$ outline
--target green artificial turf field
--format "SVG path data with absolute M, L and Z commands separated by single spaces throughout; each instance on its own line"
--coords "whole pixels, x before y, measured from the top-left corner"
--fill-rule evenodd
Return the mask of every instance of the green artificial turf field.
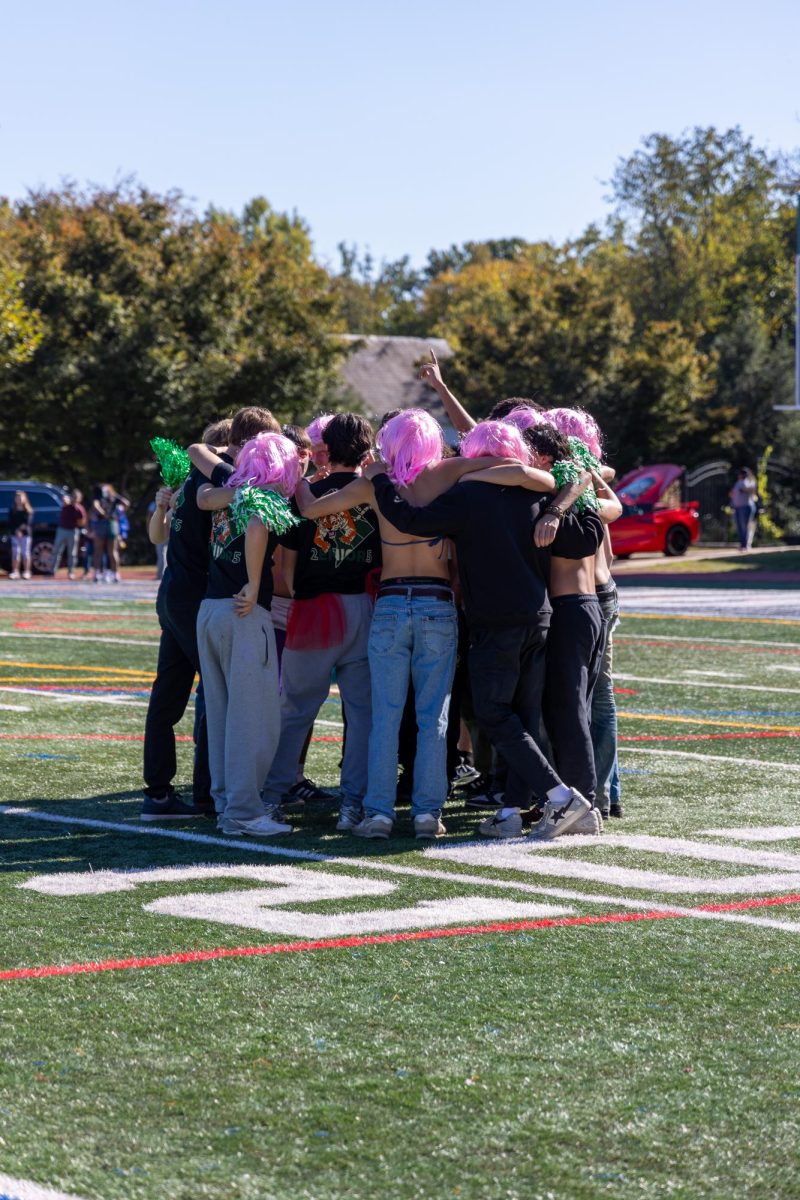
M 219 1200 L 457 1197 L 479 1200 L 581 1200 L 595 1197 L 800 1198 L 800 998 L 798 994 L 800 917 L 800 621 L 627 615 L 616 636 L 625 819 L 608 823 L 603 840 L 572 838 L 546 848 L 477 841 L 475 816 L 454 805 L 446 815 L 449 838 L 426 847 L 411 840 L 405 816 L 390 843 L 361 842 L 334 831 L 335 811 L 318 807 L 297 820 L 297 832 L 270 845 L 223 839 L 208 820 L 147 827 L 138 823 L 142 725 L 158 640 L 152 602 L 135 590 L 81 589 L 78 600 L 39 585 L 22 599 L 0 595 L 0 695 L 2 951 L 0 955 L 0 1173 L 92 1200 L 210 1197 Z M 308 771 L 320 784 L 335 784 L 342 711 L 333 692 L 316 728 Z M 190 778 L 190 713 L 180 727 L 180 782 Z M 30 978 L 29 968 L 81 968 Z

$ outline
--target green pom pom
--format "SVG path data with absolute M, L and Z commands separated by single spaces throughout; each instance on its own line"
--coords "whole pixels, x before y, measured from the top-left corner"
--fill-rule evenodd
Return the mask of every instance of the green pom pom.
M 571 435 L 568 439 L 572 458 L 579 463 L 586 469 L 593 470 L 599 472 L 601 464 L 582 440 Z
M 169 439 L 157 437 L 150 440 L 150 445 L 160 465 L 162 479 L 165 485 L 174 490 L 180 487 L 190 472 L 192 465 L 187 452 L 175 442 Z
M 584 459 L 584 454 L 576 454 L 577 462 L 574 458 L 556 461 L 550 469 L 556 483 L 557 492 L 570 483 L 578 482 L 584 469 L 589 469 L 591 464 Z M 594 488 L 591 484 L 586 490 L 574 503 L 574 507 L 580 514 L 588 509 L 596 511 L 599 506 Z M 580 446 L 591 463 L 598 463 L 582 442 L 577 439 L 569 437 L 570 448 L 574 451 L 573 443 Z
M 237 488 L 230 510 L 237 534 L 244 533 L 251 517 L 256 517 L 267 527 L 279 536 L 300 523 L 300 519 L 294 515 L 288 501 L 277 492 L 245 485 Z

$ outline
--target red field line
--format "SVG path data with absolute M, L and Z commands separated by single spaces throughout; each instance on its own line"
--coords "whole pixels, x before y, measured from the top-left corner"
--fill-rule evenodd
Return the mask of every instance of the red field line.
M 13 628 L 17 630 L 28 630 L 34 632 L 61 633 L 75 633 L 75 626 L 59 624 L 43 623 L 27 621 L 14 622 Z M 132 638 L 147 636 L 152 636 L 154 628 L 132 630 L 128 628 L 122 630 L 117 626 L 92 626 L 87 632 L 98 635 L 106 633 L 113 634 L 123 633 Z
M 324 939 L 314 941 L 277 943 L 258 946 L 224 947 L 145 957 L 10 969 L 0 972 L 0 981 L 95 973 L 202 962 L 227 958 L 264 956 L 274 954 L 348 948 L 498 933 L 507 933 L 546 928 L 621 924 L 642 921 L 686 918 L 695 913 L 719 913 L 764 907 L 800 903 L 800 893 L 778 897 L 758 898 L 728 903 L 700 905 L 688 912 L 677 912 L 670 910 L 654 910 L 646 912 L 608 913 L 588 916 L 502 922 L 479 925 Z

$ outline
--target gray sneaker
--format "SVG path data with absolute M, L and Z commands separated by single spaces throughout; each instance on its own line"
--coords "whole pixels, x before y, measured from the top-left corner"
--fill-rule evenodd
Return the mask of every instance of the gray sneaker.
M 533 828 L 528 836 L 531 840 L 540 841 L 548 841 L 567 833 L 572 825 L 592 811 L 592 805 L 576 789 L 572 788 L 570 799 L 563 805 L 555 808 L 550 800 L 546 801 L 543 815 L 541 819 Z
M 364 816 L 360 822 L 351 828 L 350 832 L 355 836 L 370 839 L 389 839 L 393 826 L 393 820 L 388 816 L 377 814 L 372 816 Z
M 435 838 L 445 835 L 447 831 L 438 814 L 434 813 L 423 813 L 414 817 L 414 831 L 416 839 Z
M 293 833 L 293 826 L 273 821 L 269 816 L 262 816 L 246 820 L 226 820 L 223 815 L 221 822 L 222 833 L 232 836 L 246 836 L 269 837 Z
M 483 820 L 478 824 L 477 829 L 480 836 L 490 838 L 512 838 L 521 836 L 523 827 L 521 814 L 519 810 L 515 810 L 504 817 L 500 817 L 501 808 L 496 814 Z
M 342 832 L 350 832 L 361 822 L 363 815 L 363 810 L 361 805 L 351 804 L 343 804 L 340 810 L 336 826 L 336 830 Z
M 578 817 L 578 819 L 572 823 L 565 832 L 566 836 L 573 835 L 600 835 L 603 831 L 603 821 L 600 812 L 597 808 L 593 807 L 587 812 Z

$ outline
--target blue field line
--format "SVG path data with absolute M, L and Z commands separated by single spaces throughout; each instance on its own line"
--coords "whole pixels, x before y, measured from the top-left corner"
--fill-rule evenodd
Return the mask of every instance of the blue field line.
M 783 710 L 779 711 L 769 710 L 738 709 L 738 710 L 704 708 L 700 709 L 682 708 L 663 708 L 659 706 L 659 712 L 664 715 L 701 716 L 744 717 L 756 717 L 777 719 L 796 718 L 800 717 L 800 712 Z M 630 715 L 652 715 L 651 710 L 632 709 L 625 703 L 625 710 Z

